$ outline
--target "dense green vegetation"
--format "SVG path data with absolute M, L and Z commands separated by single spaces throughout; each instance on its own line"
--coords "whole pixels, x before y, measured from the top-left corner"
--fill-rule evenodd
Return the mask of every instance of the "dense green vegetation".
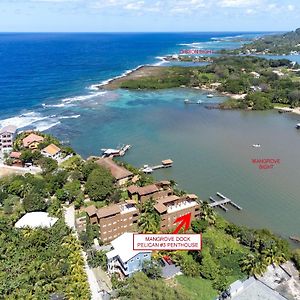
M 256 53 L 273 54 L 278 55 L 289 54 L 292 52 L 298 52 L 299 54 L 300 48 L 300 27 L 294 31 L 282 34 L 271 35 L 267 35 L 260 38 L 250 43 L 243 46 L 242 48 L 233 50 L 224 50 L 220 53 L 230 53 L 235 54 L 244 53 L 242 54 Z
M 225 57 L 216 58 L 213 63 L 202 67 L 164 67 L 159 75 L 123 81 L 119 87 L 133 89 L 159 89 L 186 86 L 187 87 L 211 87 L 216 88 L 219 92 L 233 94 L 247 94 L 246 99 L 236 100 L 231 99 L 220 106 L 222 108 L 231 108 L 261 110 L 269 109 L 273 108 L 273 103 L 283 103 L 293 107 L 300 106 L 300 80 L 295 79 L 300 78 L 299 74 L 290 70 L 293 68 L 298 68 L 299 66 L 286 59 L 272 60 L 250 56 L 245 57 L 233 56 L 223 56 Z
M 165 300 L 183 300 L 190 299 L 190 293 L 184 289 L 180 286 L 170 287 L 161 279 L 154 280 L 149 278 L 142 272 L 138 272 L 124 282 L 121 283 L 121 287 L 118 288 L 119 294 L 119 299 L 124 300 L 158 300 L 156 299 Z
M 62 295 L 68 299 L 80 299 L 84 300 L 89 299 L 90 295 L 86 277 L 83 267 L 83 260 L 81 256 L 80 247 L 76 239 L 71 233 L 62 220 L 58 222 L 50 229 L 37 229 L 33 230 L 25 229 L 20 230 L 13 227 L 13 218 L 1 216 L 0 223 L 0 293 L 2 299 L 29 299 L 48 300 L 52 294 Z
M 163 89 L 177 87 L 184 85 L 188 85 L 190 81 L 190 76 L 192 75 L 191 68 L 174 67 L 170 67 L 162 70 L 160 76 L 152 76 L 131 80 L 127 80 L 122 82 L 120 87 L 128 89 Z

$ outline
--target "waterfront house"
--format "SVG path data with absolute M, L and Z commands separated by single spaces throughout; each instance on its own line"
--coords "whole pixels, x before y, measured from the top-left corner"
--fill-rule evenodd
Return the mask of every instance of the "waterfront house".
M 41 154 L 46 157 L 51 158 L 55 160 L 59 159 L 61 155 L 61 149 L 57 146 L 55 144 L 51 144 L 41 150 Z
M 162 181 L 155 184 L 148 185 L 143 187 L 132 185 L 127 188 L 128 195 L 129 199 L 133 200 L 138 203 L 143 203 L 150 199 L 156 200 L 157 199 L 163 198 L 169 196 L 173 194 L 173 191 L 170 186 L 170 182 L 168 181 Z
M 10 125 L 3 127 L 0 131 L 0 151 L 7 153 L 7 152 L 11 151 L 13 147 L 13 143 L 16 135 L 17 127 L 12 125 Z
M 169 230 L 173 230 L 177 225 L 176 223 L 174 226 L 174 223 L 178 217 L 191 213 L 191 218 L 192 220 L 200 216 L 200 205 L 197 200 L 198 199 L 196 195 L 191 194 L 189 195 L 185 195 L 181 197 L 174 195 L 169 196 L 161 199 L 158 199 L 154 207 L 159 214 L 161 218 L 161 230 L 164 231 Z
M 87 213 L 91 224 L 96 224 L 99 226 L 100 236 L 101 240 L 105 243 L 108 242 L 126 232 L 135 230 L 134 226 L 138 221 L 139 211 L 133 203 L 125 203 L 114 204 L 98 209 L 94 206 L 87 207 L 85 210 Z
M 151 251 L 141 251 L 133 250 L 133 233 L 126 232 L 111 242 L 112 248 L 110 252 L 106 253 L 107 259 L 107 265 L 109 274 L 118 273 L 122 277 L 129 277 L 136 272 L 141 271 L 143 266 L 143 262 L 151 260 Z
M 133 173 L 129 171 L 125 168 L 121 166 L 116 163 L 110 158 L 102 158 L 94 162 L 102 166 L 111 172 L 112 175 L 115 179 L 118 185 L 122 185 L 126 184 L 129 180 L 133 178 Z
M 33 133 L 31 133 L 26 137 L 24 138 L 22 142 L 24 147 L 27 148 L 31 149 L 29 150 L 33 150 L 37 149 L 39 144 L 44 141 L 44 139 L 43 137 Z

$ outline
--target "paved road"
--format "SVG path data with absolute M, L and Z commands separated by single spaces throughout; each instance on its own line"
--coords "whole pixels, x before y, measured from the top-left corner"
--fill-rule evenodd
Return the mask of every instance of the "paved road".
M 96 276 L 95 275 L 92 270 L 93 269 L 90 269 L 87 263 L 87 255 L 83 250 L 82 252 L 82 256 L 84 260 L 85 267 L 85 271 L 87 275 L 89 285 L 92 296 L 91 297 L 92 300 L 103 300 L 103 299 L 100 293 L 100 288 L 97 282 Z M 64 213 L 65 221 L 68 227 L 72 228 L 74 231 L 74 233 L 78 240 L 78 235 L 76 231 L 75 224 L 75 210 L 74 205 L 70 205 L 69 207 L 66 207 Z

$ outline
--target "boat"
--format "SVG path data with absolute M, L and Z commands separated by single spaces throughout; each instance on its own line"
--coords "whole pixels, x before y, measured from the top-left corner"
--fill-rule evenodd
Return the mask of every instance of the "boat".
M 184 102 L 185 103 L 189 103 L 191 101 L 189 99 L 185 99 Z
M 289 238 L 293 241 L 300 243 L 300 237 L 296 236 L 290 236 Z
M 260 148 L 262 146 L 259 144 L 253 144 L 252 147 L 256 148 Z
M 207 98 L 213 98 L 215 96 L 213 94 L 209 94 L 208 93 Z
M 151 174 L 153 171 L 153 169 L 147 165 L 144 165 L 142 169 L 142 173 L 143 172 L 146 174 Z
M 202 100 L 198 100 L 197 103 L 197 104 L 201 104 L 202 102 Z
M 300 129 L 300 123 L 299 123 L 297 124 L 296 125 L 296 129 Z

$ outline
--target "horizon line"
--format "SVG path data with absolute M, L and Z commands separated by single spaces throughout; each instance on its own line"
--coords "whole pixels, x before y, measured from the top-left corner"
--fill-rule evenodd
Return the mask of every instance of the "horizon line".
M 0 31 L 0 34 L 5 34 L 22 33 L 26 34 L 27 33 L 51 33 L 60 34 L 70 33 L 83 34 L 88 33 L 92 34 L 107 33 L 125 33 L 123 34 L 130 33 L 150 33 L 148 34 L 155 33 L 271 33 L 288 32 L 285 30 L 273 30 L 255 31 L 257 30 L 249 31 L 243 31 L 245 30 L 239 31 L 235 31 L 229 30 L 227 31 Z

